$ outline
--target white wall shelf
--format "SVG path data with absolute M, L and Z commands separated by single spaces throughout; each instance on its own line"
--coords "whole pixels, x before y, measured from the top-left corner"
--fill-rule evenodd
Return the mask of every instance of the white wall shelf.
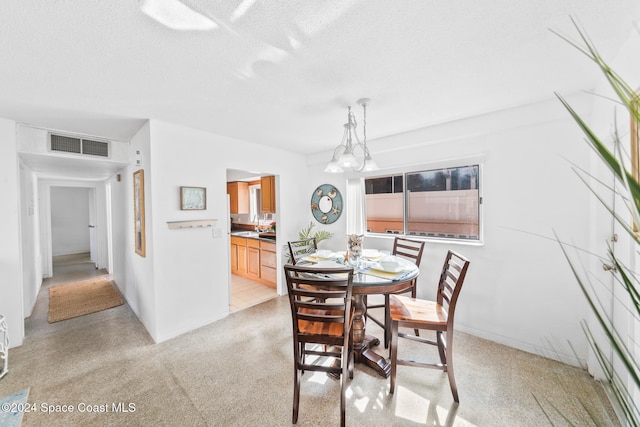
M 206 219 L 204 220 L 195 220 L 173 221 L 169 221 L 167 222 L 169 229 L 197 228 L 202 228 L 213 227 L 217 224 L 217 219 Z

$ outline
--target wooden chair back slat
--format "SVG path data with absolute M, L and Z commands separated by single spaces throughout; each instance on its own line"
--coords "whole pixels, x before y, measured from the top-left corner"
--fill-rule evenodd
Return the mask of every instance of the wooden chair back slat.
M 440 278 L 438 289 L 437 302 L 442 305 L 446 305 L 450 316 L 452 316 L 455 309 L 455 305 L 461 289 L 461 286 L 464 281 L 469 263 L 469 261 L 461 255 L 453 251 L 449 250 L 445 259 Z
M 394 246 L 393 244 L 392 254 L 412 261 L 415 265 L 419 267 L 422 258 L 422 254 L 424 249 L 425 242 L 423 241 L 414 240 L 400 237 L 396 237 L 394 240 Z
M 344 324 L 349 321 L 352 308 L 352 298 L 353 268 L 323 269 L 310 266 L 285 265 L 285 275 L 292 313 L 294 335 L 302 331 L 308 335 L 310 327 L 320 335 L 325 328 L 321 324 L 334 324 L 339 323 Z M 309 337 L 304 338 L 309 342 Z M 308 325 L 310 321 L 314 325 Z M 348 326 L 343 330 L 349 330 Z
M 317 251 L 317 242 L 315 238 L 308 239 L 293 241 L 289 241 L 288 244 L 290 259 L 292 264 L 296 265 L 301 258 L 309 254 L 313 253 Z

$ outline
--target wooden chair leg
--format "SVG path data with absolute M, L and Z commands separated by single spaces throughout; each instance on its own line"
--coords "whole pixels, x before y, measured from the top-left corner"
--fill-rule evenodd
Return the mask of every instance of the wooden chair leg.
M 294 387 L 293 406 L 292 423 L 295 424 L 297 423 L 299 408 L 300 386 L 300 376 L 298 373 L 298 368 L 296 365 L 294 376 Z
M 385 349 L 389 348 L 389 344 L 391 335 L 391 320 L 390 311 L 389 294 L 384 294 L 384 314 L 385 318 L 384 325 L 385 325 L 384 330 L 384 345 Z
M 346 420 L 345 412 L 346 404 L 346 386 L 348 371 L 349 360 L 348 349 L 343 348 L 342 353 L 342 360 L 341 358 L 342 366 L 342 372 L 340 376 L 341 397 L 340 401 L 341 421 L 341 426 L 344 427 Z
M 448 377 L 450 384 L 451 389 L 453 396 L 455 402 L 459 402 L 459 399 L 456 382 L 455 381 L 453 365 L 453 331 L 451 330 L 447 332 L 446 342 L 446 362 Z
M 391 362 L 390 385 L 390 389 L 389 391 L 392 395 L 395 391 L 395 385 L 397 365 L 397 356 L 398 334 L 398 322 L 392 322 L 391 327 Z
M 417 284 L 415 279 L 414 278 L 412 290 L 411 292 L 412 298 L 416 298 L 417 292 Z M 414 329 L 415 336 L 419 336 L 419 329 Z
M 447 366 L 447 362 L 446 349 L 448 343 L 447 343 L 444 338 L 443 332 L 439 331 L 437 332 L 436 333 L 436 340 L 439 354 L 440 360 L 443 365 Z

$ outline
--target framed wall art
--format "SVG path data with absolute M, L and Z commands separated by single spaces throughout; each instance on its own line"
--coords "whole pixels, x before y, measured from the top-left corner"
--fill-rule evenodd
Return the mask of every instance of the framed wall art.
M 182 186 L 180 189 L 180 210 L 206 210 L 206 188 L 202 187 L 191 187 Z
M 326 224 L 333 224 L 340 216 L 343 209 L 343 204 L 342 197 L 338 189 L 331 185 L 327 184 L 324 184 L 317 187 L 314 191 L 311 198 L 311 210 L 314 217 L 319 223 Z
M 144 173 L 142 169 L 133 173 L 134 217 L 134 230 L 135 252 L 142 257 L 146 257 L 145 217 L 144 194 Z

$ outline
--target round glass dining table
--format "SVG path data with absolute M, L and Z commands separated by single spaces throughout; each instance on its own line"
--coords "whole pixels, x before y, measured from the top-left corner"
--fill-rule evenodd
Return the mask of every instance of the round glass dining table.
M 390 361 L 371 349 L 380 344 L 380 340 L 374 336 L 366 334 L 366 295 L 399 293 L 410 288 L 413 282 L 418 276 L 420 272 L 418 267 L 410 261 L 396 256 L 386 256 L 386 260 L 396 261 L 398 266 L 391 271 L 379 269 L 379 263 L 363 259 L 355 270 L 353 278 L 353 294 L 355 309 L 353 324 L 352 328 L 355 363 L 364 363 L 386 379 L 390 374 Z M 310 256 L 304 262 L 314 262 Z

